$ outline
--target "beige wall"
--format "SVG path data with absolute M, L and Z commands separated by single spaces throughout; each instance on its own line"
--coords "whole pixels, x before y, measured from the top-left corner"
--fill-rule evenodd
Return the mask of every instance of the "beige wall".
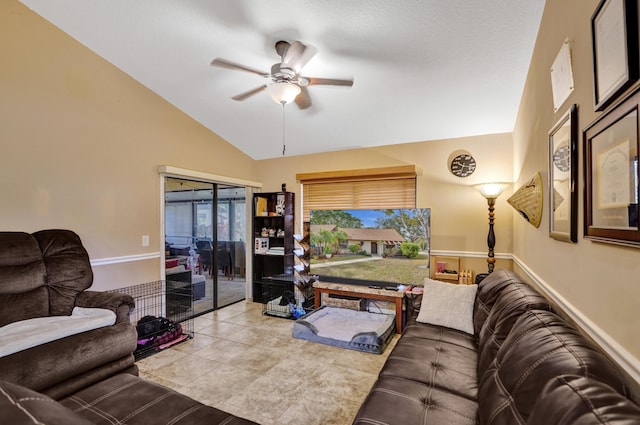
M 417 165 L 421 171 L 417 181 L 417 207 L 431 207 L 432 250 L 443 251 L 457 251 L 483 254 L 487 252 L 488 212 L 487 202 L 470 184 L 494 181 L 511 181 L 513 172 L 511 165 L 513 152 L 511 134 L 498 134 L 454 139 L 411 143 L 371 148 L 257 161 L 256 173 L 264 184 L 264 191 L 280 191 L 281 183 L 287 183 L 287 189 L 296 193 L 296 204 L 299 209 L 300 184 L 295 179 L 296 173 L 381 167 L 408 164 Z M 495 229 L 497 242 L 495 253 L 512 253 L 512 209 L 506 202 L 509 190 L 497 200 Z M 458 150 L 466 150 L 473 154 L 478 163 L 476 172 L 468 178 L 458 178 L 449 173 L 447 160 L 451 153 Z M 461 260 L 461 267 L 480 273 L 487 271 L 486 258 L 472 259 L 465 258 Z M 511 267 L 509 260 L 498 260 L 497 267 Z
M 0 230 L 34 231 L 46 228 L 69 228 L 80 235 L 93 260 L 159 252 L 163 246 L 160 240 L 160 180 L 156 166 L 164 164 L 226 176 L 251 179 L 253 161 L 228 143 L 16 1 L 7 0 L 0 3 L 0 164 Z M 160 279 L 159 259 L 150 260 L 95 267 L 96 288 L 103 289 Z M 141 235 L 150 235 L 150 247 L 141 247 Z
M 572 103 L 578 104 L 579 128 L 583 129 L 599 115 L 594 112 L 590 18 L 599 2 L 598 0 L 565 0 L 547 2 L 514 133 L 515 174 L 521 183 L 536 171 L 541 171 L 545 185 L 545 202 L 542 223 L 537 229 L 521 220 L 514 220 L 514 254 L 526 267 L 565 299 L 635 357 L 637 368 L 640 355 L 639 320 L 640 288 L 638 280 L 640 273 L 640 250 L 596 243 L 583 239 L 583 156 L 582 133 L 579 142 L 579 180 L 578 184 L 579 202 L 579 239 L 577 244 L 556 241 L 548 236 L 549 224 L 547 199 L 548 159 L 548 132 Z M 575 90 L 564 106 L 554 114 L 549 70 L 565 38 L 570 38 Z

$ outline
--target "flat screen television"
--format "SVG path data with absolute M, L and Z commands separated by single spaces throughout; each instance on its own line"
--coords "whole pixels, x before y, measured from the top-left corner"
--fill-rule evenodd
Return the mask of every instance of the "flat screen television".
M 310 272 L 323 281 L 386 287 L 390 286 L 422 284 L 429 275 L 430 231 L 430 208 L 416 208 L 412 209 L 339 210 L 314 210 L 310 212 L 310 237 L 311 251 Z

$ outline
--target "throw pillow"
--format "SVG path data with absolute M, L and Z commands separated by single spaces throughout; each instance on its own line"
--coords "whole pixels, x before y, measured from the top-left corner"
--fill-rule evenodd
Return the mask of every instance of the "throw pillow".
M 470 334 L 474 334 L 473 321 L 473 311 L 477 289 L 477 285 L 460 285 L 437 281 L 429 279 L 425 279 L 423 296 L 420 310 L 416 320 L 419 322 L 442 326 L 462 331 Z
M 165 268 L 168 269 L 175 267 L 177 267 L 179 264 L 179 259 L 175 258 L 177 259 L 171 259 L 165 260 Z

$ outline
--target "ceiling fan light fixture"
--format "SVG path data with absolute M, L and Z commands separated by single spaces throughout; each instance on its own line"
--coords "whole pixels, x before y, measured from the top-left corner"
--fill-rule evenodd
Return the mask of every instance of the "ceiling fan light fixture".
M 297 85 L 284 81 L 280 81 L 267 85 L 267 91 L 272 99 L 279 104 L 284 104 L 292 102 L 301 92 L 301 88 Z

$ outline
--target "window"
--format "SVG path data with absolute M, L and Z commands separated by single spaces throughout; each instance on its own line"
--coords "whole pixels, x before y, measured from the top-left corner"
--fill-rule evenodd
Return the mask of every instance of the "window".
M 410 165 L 359 170 L 352 170 L 299 174 L 295 176 L 303 185 L 302 193 L 303 221 L 309 221 L 311 210 L 373 209 L 416 208 L 416 167 Z
M 310 271 L 324 281 L 370 285 L 378 282 L 379 287 L 422 282 L 429 273 L 430 210 L 426 208 L 416 208 L 416 166 L 401 166 L 374 169 L 302 174 L 295 176 L 302 184 L 303 221 L 310 221 L 310 242 L 311 248 Z M 415 248 L 413 255 L 403 254 L 399 246 L 405 242 Z

